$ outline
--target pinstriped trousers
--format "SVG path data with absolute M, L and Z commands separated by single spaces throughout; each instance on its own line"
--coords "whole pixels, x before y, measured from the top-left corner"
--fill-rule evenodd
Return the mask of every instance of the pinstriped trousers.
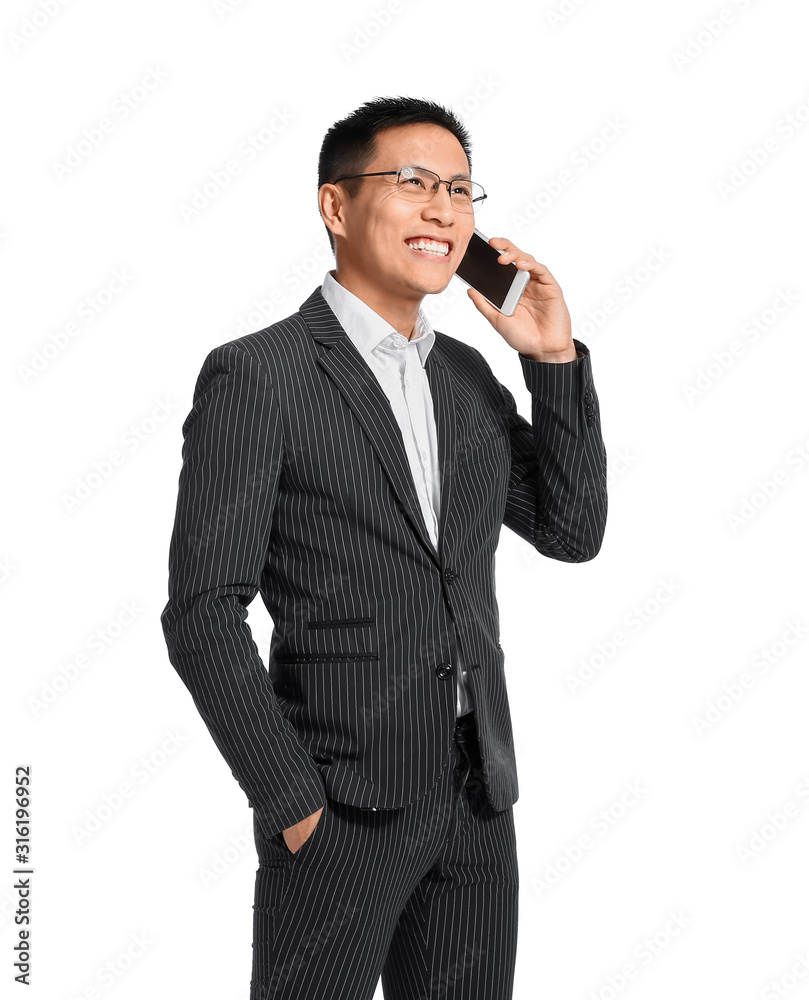
M 433 788 L 417 801 L 399 809 L 372 811 L 329 800 L 307 841 L 293 855 L 280 833 L 268 839 L 256 834 L 258 858 L 253 915 L 253 950 L 250 1000 L 372 1000 L 381 975 L 384 1000 L 512 1000 L 517 938 L 519 884 L 513 807 L 497 813 L 484 797 L 473 711 L 458 719 L 445 769 Z

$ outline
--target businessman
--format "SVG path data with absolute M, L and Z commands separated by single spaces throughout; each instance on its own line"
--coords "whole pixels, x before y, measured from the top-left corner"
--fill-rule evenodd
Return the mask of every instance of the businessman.
M 161 618 L 170 658 L 253 809 L 258 862 L 254 898 L 251 1000 L 371 1000 L 381 976 L 385 1000 L 508 1000 L 512 995 L 517 938 L 518 872 L 513 812 L 518 786 L 495 589 L 494 554 L 504 524 L 544 556 L 569 562 L 590 561 L 601 548 L 607 513 L 606 458 L 588 348 L 573 337 L 563 293 L 547 267 L 503 236 L 491 243 L 531 277 L 514 316 L 504 316 L 471 289 L 470 300 L 514 351 L 531 395 L 531 422 L 518 414 L 513 396 L 463 336 L 433 331 L 420 305 L 424 296 L 445 290 L 466 250 L 485 191 L 472 177 L 469 135 L 452 112 L 431 101 L 378 97 L 330 128 L 320 148 L 318 206 L 337 264 L 291 317 L 211 350 L 204 360 L 184 428 L 183 460 L 169 560 L 169 599 Z M 246 622 L 248 606 L 259 592 L 274 624 L 266 670 Z M 538 580 L 534 616 L 537 627 L 556 612 Z M 510 676 L 516 685 L 530 664 L 514 663 Z

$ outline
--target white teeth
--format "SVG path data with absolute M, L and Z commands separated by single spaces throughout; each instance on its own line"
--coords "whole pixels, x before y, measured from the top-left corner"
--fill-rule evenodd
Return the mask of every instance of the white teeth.
M 422 240 L 406 241 L 410 248 L 422 250 L 440 255 L 447 255 L 449 251 L 448 244 L 430 240 Z

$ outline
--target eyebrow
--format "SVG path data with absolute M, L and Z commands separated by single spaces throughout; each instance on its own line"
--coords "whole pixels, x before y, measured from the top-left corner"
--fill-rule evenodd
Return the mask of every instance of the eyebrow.
M 454 180 L 458 179 L 471 180 L 471 177 L 469 173 L 457 173 L 447 180 Z M 422 169 L 429 170 L 434 173 L 438 173 L 423 165 L 414 164 L 414 166 L 418 166 Z

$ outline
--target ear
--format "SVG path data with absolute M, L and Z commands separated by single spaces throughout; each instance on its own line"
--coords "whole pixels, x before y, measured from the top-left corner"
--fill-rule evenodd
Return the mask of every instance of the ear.
M 335 236 L 345 237 L 345 193 L 337 185 L 326 183 L 321 186 L 318 193 L 319 210 L 324 223 Z

